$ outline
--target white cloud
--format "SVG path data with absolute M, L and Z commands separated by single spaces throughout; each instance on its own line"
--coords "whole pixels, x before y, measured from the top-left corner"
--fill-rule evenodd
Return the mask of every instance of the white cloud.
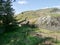
M 29 3 L 25 0 L 22 0 L 17 2 L 22 5 Z
M 49 6 L 45 7 L 41 8 L 41 9 L 52 8 L 60 8 L 60 6 L 54 6 L 48 7 Z

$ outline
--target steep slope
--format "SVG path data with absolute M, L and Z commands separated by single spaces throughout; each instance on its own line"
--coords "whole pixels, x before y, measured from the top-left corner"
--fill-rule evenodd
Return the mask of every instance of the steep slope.
M 48 8 L 46 9 L 42 9 L 34 11 L 26 11 L 21 13 L 16 16 L 16 19 L 19 21 L 26 19 L 28 21 L 29 21 L 30 24 L 35 24 L 39 26 L 37 27 L 47 28 L 45 29 L 54 30 L 60 30 L 60 9 L 56 8 Z M 47 27 L 47 25 L 48 25 L 48 26 Z

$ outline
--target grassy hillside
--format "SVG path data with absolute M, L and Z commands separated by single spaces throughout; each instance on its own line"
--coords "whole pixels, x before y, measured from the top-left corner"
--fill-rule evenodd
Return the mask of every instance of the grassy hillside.
M 34 10 L 30 11 L 26 11 L 21 13 L 16 16 L 16 19 L 21 20 L 25 19 L 27 16 L 27 19 L 31 19 L 41 17 L 39 16 L 46 15 L 44 16 L 48 15 L 57 17 L 60 16 L 60 9 L 56 8 L 48 8 L 46 9 L 41 9 L 33 11 Z
M 57 31 L 44 29 L 39 28 L 41 29 L 35 28 L 33 28 L 28 25 L 24 25 L 20 27 L 15 27 L 18 29 L 15 29 L 15 31 L 7 33 L 1 34 L 0 35 L 0 45 L 49 45 L 47 44 L 51 45 L 49 44 L 56 45 L 60 45 L 60 38 L 59 34 L 60 36 L 60 31 Z M 35 22 L 37 18 L 43 15 L 47 16 L 45 15 L 57 16 L 55 17 L 60 16 L 59 12 L 60 12 L 58 8 L 54 13 L 53 9 L 55 8 L 50 8 L 48 9 L 43 9 L 34 11 L 30 11 L 22 12 L 22 13 L 17 15 L 16 18 L 18 21 L 24 20 L 27 16 L 27 20 L 33 21 L 34 24 L 34 20 Z M 52 11 L 52 12 L 51 13 L 51 11 Z
M 12 40 L 11 39 L 9 43 L 5 42 L 3 42 L 8 44 L 15 44 L 16 41 L 16 44 L 20 45 L 21 44 L 24 45 L 26 43 L 26 45 L 46 45 L 46 44 L 43 44 L 47 42 L 47 45 L 48 45 L 48 43 L 52 43 L 52 45 L 60 45 L 60 40 L 59 39 L 60 39 L 60 36 L 59 35 L 60 35 L 60 31 L 59 30 L 57 31 L 56 30 L 54 31 L 55 30 L 41 29 L 42 28 L 38 29 L 38 28 L 32 28 L 28 26 L 26 27 L 26 26 L 19 28 L 19 30 L 17 30 L 18 31 L 9 35 L 13 35 L 12 37 L 10 36 L 11 38 L 14 38 Z M 46 16 L 49 15 L 54 17 L 60 17 L 60 9 L 57 8 L 47 8 L 47 9 L 40 9 L 40 10 L 36 10 L 36 11 L 25 11 L 25 12 L 23 12 L 17 15 L 16 18 L 18 21 L 24 20 L 25 18 L 27 18 L 27 20 L 28 20 L 34 23 L 40 16 Z M 24 40 L 21 42 L 22 34 L 24 37 L 25 35 L 23 35 L 23 33 L 21 33 L 21 29 L 22 31 L 25 31 L 25 30 L 33 30 L 33 31 L 29 32 L 29 35 L 28 34 L 26 38 L 27 38 L 27 40 L 24 39 L 23 37 Z M 15 34 L 17 34 L 17 36 L 16 36 L 18 39 L 15 38 L 15 37 L 13 37 L 13 36 L 15 36 Z M 54 40 L 52 41 L 50 40 L 50 38 L 53 38 Z M 6 35 L 7 38 L 8 34 Z M 21 36 L 20 33 L 21 33 Z M 27 33 L 24 33 L 27 34 Z M 8 39 L 7 40 L 9 41 Z M 27 42 L 24 42 L 27 41 Z M 46 37 L 48 37 L 46 38 Z M 3 36 L 2 36 L 3 37 Z M 5 40 L 4 40 L 5 41 Z M 23 43 L 22 43 L 23 42 Z M 23 44 L 24 43 L 24 44 Z

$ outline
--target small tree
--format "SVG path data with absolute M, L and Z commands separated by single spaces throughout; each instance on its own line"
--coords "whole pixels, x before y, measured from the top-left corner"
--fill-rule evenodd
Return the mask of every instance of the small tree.
M 5 29 L 5 31 L 10 31 L 8 30 L 12 29 L 13 25 L 14 27 L 15 20 L 13 16 L 14 16 L 14 9 L 11 7 L 12 5 L 11 6 L 12 0 L 0 0 L 0 20 L 2 20 L 3 25 Z

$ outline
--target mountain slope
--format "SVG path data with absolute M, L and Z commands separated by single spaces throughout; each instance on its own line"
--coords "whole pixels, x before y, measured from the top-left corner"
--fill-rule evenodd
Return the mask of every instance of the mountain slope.
M 27 11 L 23 12 L 16 16 L 16 19 L 19 21 L 26 19 L 28 22 L 29 20 L 29 24 L 35 24 L 39 27 L 45 28 L 51 30 L 55 29 L 53 30 L 59 30 L 60 28 L 60 9 L 56 8 L 48 8 L 46 9 L 42 9 L 34 11 Z M 48 25 L 48 26 L 47 27 L 47 25 Z
M 60 16 L 60 9 L 56 8 L 48 8 L 46 9 L 42 9 L 34 11 L 26 11 L 21 13 L 17 15 L 16 19 L 23 19 L 21 18 L 25 19 L 27 16 L 28 19 L 37 18 L 43 15 L 47 16 L 45 15 L 56 16 L 54 17 L 59 16 Z

